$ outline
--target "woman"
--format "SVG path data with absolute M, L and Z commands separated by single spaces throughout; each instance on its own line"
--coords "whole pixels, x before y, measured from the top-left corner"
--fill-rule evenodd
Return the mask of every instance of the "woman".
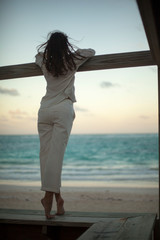
M 50 219 L 54 217 L 51 213 L 53 199 L 54 193 L 57 204 L 57 215 L 61 215 L 64 214 L 64 201 L 61 196 L 60 190 L 61 184 L 61 173 L 64 154 L 75 116 L 73 107 L 73 103 L 76 102 L 74 90 L 74 84 L 75 74 L 80 65 L 82 65 L 86 60 L 94 55 L 95 51 L 91 49 L 79 49 L 75 51 L 72 45 L 69 43 L 67 35 L 61 32 L 53 32 L 50 36 L 48 41 L 40 46 L 38 53 L 36 56 L 36 64 L 41 68 L 47 83 L 46 94 L 42 99 L 40 108 L 38 114 L 38 129 L 40 141 L 40 160 L 42 191 L 46 191 L 44 197 L 41 201 L 45 211 L 46 218 Z M 43 52 L 39 51 L 42 47 Z

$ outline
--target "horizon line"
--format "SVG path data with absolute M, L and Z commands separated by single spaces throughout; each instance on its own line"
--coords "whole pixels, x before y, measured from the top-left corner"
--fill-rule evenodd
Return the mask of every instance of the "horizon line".
M 160 134 L 157 132 L 133 132 L 135 133 L 131 132 L 125 133 L 121 132 L 123 133 L 71 133 L 70 136 L 73 135 L 130 135 L 130 134 L 134 135 L 134 134 L 136 135 L 141 134 L 141 135 L 145 134 L 143 135 L 148 134 Z M 1 134 L 0 132 L 0 136 L 38 136 L 38 133 L 32 134 L 28 133 L 27 135 L 27 133 L 23 134 L 18 134 L 20 133 L 14 134 Z

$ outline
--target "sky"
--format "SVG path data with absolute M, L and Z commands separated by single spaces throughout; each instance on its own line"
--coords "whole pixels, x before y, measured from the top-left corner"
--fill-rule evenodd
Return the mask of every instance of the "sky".
M 55 30 L 59 30 L 65 32 L 70 38 L 71 43 L 81 48 L 92 48 L 96 50 L 96 55 L 116 53 L 131 52 L 149 50 L 149 48 L 137 5 L 135 0 L 42 0 L 6 0 L 0 2 L 0 29 L 1 33 L 0 44 L 0 66 L 13 65 L 34 62 L 38 45 L 46 41 L 48 33 Z M 82 72 L 76 73 L 75 85 L 77 102 L 74 104 L 76 116 L 71 134 L 82 134 L 143 133 L 158 133 L 158 109 L 157 66 L 149 66 L 147 67 L 139 67 L 96 71 Z M 0 134 L 37 134 L 37 114 L 40 104 L 41 98 L 45 95 L 46 83 L 43 76 L 4 80 L 0 81 Z

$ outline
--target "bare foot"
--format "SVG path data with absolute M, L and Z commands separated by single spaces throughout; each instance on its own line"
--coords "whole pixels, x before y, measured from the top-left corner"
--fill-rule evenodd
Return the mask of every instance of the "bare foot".
M 64 201 L 61 196 L 57 196 L 59 197 L 56 197 L 57 207 L 57 211 L 56 215 L 64 215 L 65 214 L 64 205 Z
M 51 219 L 55 217 L 55 215 L 52 215 L 50 214 L 52 207 L 53 196 L 52 198 L 48 198 L 44 197 L 45 198 L 41 199 L 41 202 L 43 206 L 45 211 L 45 215 L 47 219 Z

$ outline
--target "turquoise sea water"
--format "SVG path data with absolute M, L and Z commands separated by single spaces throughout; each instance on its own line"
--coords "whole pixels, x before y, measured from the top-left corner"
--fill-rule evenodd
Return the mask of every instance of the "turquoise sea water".
M 108 134 L 102 135 L 71 135 L 69 140 L 64 159 L 62 175 L 62 181 L 84 181 L 114 183 L 129 183 L 140 182 L 145 183 L 149 182 L 154 183 L 158 183 L 158 134 Z M 0 180 L 34 181 L 40 181 L 39 156 L 39 140 L 37 135 L 12 135 L 4 136 L 0 135 Z

